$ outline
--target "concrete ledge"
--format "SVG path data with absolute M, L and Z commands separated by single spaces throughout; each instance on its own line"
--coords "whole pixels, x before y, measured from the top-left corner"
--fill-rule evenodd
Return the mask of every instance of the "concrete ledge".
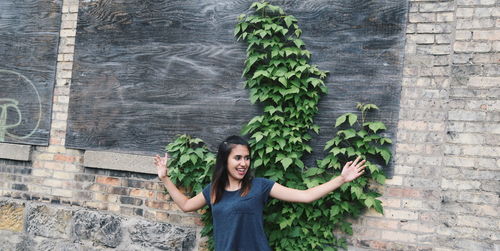
M 23 161 L 29 161 L 30 159 L 31 147 L 32 149 L 31 145 L 10 144 L 6 143 L 0 143 L 0 159 L 7 159 Z
M 147 156 L 131 154 L 117 153 L 112 152 L 92 151 L 85 151 L 84 156 L 84 166 L 89 167 L 105 169 L 117 170 L 135 172 L 140 173 L 153 174 L 157 174 L 156 169 L 153 162 L 153 156 Z

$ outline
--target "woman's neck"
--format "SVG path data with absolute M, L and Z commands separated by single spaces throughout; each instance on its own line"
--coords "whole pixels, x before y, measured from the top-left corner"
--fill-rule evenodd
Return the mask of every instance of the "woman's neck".
M 229 178 L 228 183 L 226 186 L 225 190 L 230 191 L 235 191 L 240 189 L 241 187 L 241 181 L 239 180 L 237 180 Z

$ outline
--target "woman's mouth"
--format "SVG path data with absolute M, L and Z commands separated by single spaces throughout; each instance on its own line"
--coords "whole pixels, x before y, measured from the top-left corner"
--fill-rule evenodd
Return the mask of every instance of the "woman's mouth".
M 246 174 L 247 168 L 237 168 L 236 170 L 239 175 L 244 176 Z

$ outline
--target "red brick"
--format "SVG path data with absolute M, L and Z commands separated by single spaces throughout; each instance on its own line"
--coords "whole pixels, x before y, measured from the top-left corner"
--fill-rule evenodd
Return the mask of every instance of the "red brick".
M 118 178 L 108 177 L 101 176 L 97 176 L 96 178 L 96 182 L 98 183 L 110 185 L 115 186 L 120 186 L 121 182 L 122 181 Z
M 143 189 L 135 188 L 130 191 L 130 196 L 141 197 L 154 198 L 154 192 L 152 191 L 147 190 Z
M 57 154 L 54 156 L 54 160 L 66 162 L 75 162 L 76 158 L 75 156 L 69 156 L 61 154 Z

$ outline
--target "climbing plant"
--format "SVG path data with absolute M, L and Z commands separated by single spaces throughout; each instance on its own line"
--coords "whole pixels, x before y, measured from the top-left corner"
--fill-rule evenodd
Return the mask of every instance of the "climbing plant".
M 265 214 L 265 229 L 273 250 L 336 250 L 340 247 L 346 247 L 346 240 L 334 236 L 334 230 L 339 229 L 348 234 L 352 234 L 351 224 L 347 218 L 359 216 L 364 208 L 372 208 L 381 213 L 383 212 L 378 193 L 369 188 L 373 181 L 383 184 L 386 178 L 376 163 L 382 162 L 387 164 L 392 154 L 386 146 L 392 141 L 380 133 L 386 128 L 382 122 L 365 121 L 367 112 L 378 109 L 374 104 L 357 104 L 361 119 L 354 113 L 346 113 L 337 118 L 335 125 L 338 129 L 334 138 L 325 145 L 326 157 L 317 161 L 316 167 L 306 167 L 302 160 L 303 156 L 312 152 L 309 142 L 312 138 L 312 133 L 319 133 L 319 127 L 313 123 L 313 118 L 318 112 L 318 103 L 322 94 L 326 93 L 327 89 L 324 83 L 327 73 L 310 64 L 311 53 L 305 49 L 305 43 L 300 38 L 302 32 L 295 17 L 286 14 L 281 8 L 265 2 L 255 2 L 250 6 L 254 11 L 252 15 L 240 15 L 234 33 L 238 40 L 243 40 L 248 44 L 247 53 L 243 75 L 246 79 L 245 87 L 249 89 L 251 102 L 262 104 L 263 114 L 255 117 L 242 129 L 242 133 L 249 136 L 252 149 L 252 164 L 257 177 L 265 177 L 291 188 L 306 189 L 325 182 L 338 175 L 344 163 L 358 156 L 368 160 L 366 174 L 352 182 L 347 183 L 325 197 L 310 204 L 289 203 L 273 200 L 268 203 Z M 167 151 L 171 153 L 170 174 L 174 182 L 185 187 L 193 187 L 192 192 L 200 192 L 203 185 L 209 184 L 209 171 L 214 163 L 214 155 L 203 145 L 201 140 L 184 135 L 167 146 Z M 204 214 L 205 224 L 203 234 L 211 236 L 212 229 L 209 214 Z

